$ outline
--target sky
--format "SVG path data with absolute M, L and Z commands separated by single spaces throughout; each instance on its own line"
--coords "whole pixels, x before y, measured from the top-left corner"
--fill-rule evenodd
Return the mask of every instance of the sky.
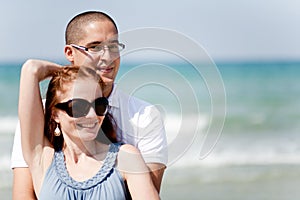
M 64 35 L 64 30 L 69 20 L 78 13 L 88 10 L 101 10 L 112 16 L 117 23 L 120 32 L 146 27 L 155 27 L 173 30 L 188 37 L 203 47 L 213 60 L 227 60 L 231 61 L 240 60 L 299 60 L 300 56 L 300 0 L 187 0 L 183 1 L 159 0 L 146 1 L 136 0 L 112 0 L 106 1 L 102 0 L 42 0 L 13 0 L 7 1 L 1 0 L 0 15 L 0 38 L 1 42 L 0 55 L 0 62 L 7 61 L 21 61 L 31 58 L 48 59 L 52 60 L 63 59 Z

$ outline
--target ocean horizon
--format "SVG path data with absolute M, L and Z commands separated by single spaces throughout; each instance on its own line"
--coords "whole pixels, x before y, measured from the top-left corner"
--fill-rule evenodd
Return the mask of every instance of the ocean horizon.
M 122 63 L 118 77 L 117 82 L 134 95 L 158 106 L 163 115 L 165 120 L 168 142 L 170 144 L 177 139 L 179 135 L 186 134 L 188 142 L 183 153 L 174 158 L 167 168 L 162 185 L 161 195 L 162 199 L 226 199 L 230 200 L 239 199 L 262 199 L 267 200 L 282 199 L 297 199 L 300 195 L 297 186 L 300 182 L 300 137 L 299 133 L 300 105 L 300 87 L 298 75 L 300 74 L 300 61 L 228 61 L 224 62 L 216 62 L 216 67 L 221 76 L 226 98 L 226 112 L 224 125 L 213 149 L 207 156 L 201 158 L 201 151 L 207 134 L 214 134 L 209 131 L 212 115 L 212 109 L 216 109 L 223 104 L 218 104 L 223 97 L 222 89 L 216 93 L 216 103 L 212 105 L 211 94 L 205 81 L 206 79 L 198 74 L 190 63 L 170 62 L 140 64 L 142 63 Z M 5 199 L 11 199 L 12 173 L 10 166 L 11 153 L 15 128 L 18 120 L 17 113 L 19 82 L 20 71 L 22 63 L 18 62 L 0 63 L 0 89 L 1 93 L 0 106 L 0 195 Z M 219 113 L 219 115 L 213 116 L 216 121 L 222 121 L 223 113 Z M 42 94 L 46 91 L 47 81 L 41 84 Z M 178 130 L 183 126 L 189 127 L 183 130 Z M 195 118 L 199 124 L 194 126 Z M 187 132 L 195 132 L 191 135 Z

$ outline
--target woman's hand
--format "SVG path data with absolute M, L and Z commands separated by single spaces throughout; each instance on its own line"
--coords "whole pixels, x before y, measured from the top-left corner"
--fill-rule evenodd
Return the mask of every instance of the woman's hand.
M 55 63 L 43 60 L 28 59 L 23 65 L 22 70 L 23 72 L 23 69 L 25 73 L 29 73 L 35 76 L 39 82 L 49 77 L 50 77 L 56 72 L 62 69 L 62 66 Z

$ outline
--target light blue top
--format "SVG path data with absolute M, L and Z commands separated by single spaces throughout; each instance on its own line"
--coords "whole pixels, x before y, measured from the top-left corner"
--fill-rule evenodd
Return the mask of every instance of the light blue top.
M 126 199 L 126 188 L 123 179 L 117 169 L 115 169 L 115 164 L 120 145 L 121 144 L 111 144 L 108 152 L 104 161 L 103 165 L 94 177 L 82 182 L 75 181 L 68 173 L 65 164 L 64 155 L 62 151 L 56 152 L 54 154 L 54 158 L 51 164 L 46 173 L 39 197 L 40 200 L 95 200 L 99 199 L 104 200 L 121 200 Z

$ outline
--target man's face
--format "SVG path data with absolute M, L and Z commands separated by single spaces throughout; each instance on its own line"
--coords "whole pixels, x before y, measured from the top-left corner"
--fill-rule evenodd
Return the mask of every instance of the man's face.
M 103 54 L 97 53 L 91 53 L 84 51 L 71 47 L 73 55 L 73 61 L 70 61 L 75 65 L 82 66 L 82 65 L 94 68 L 101 77 L 103 79 L 104 83 L 111 84 L 113 83 L 115 79 L 119 69 L 120 62 L 120 58 L 118 53 L 112 53 L 106 48 Z M 84 29 L 86 32 L 85 37 L 76 45 L 83 46 L 88 48 L 97 45 L 106 44 L 117 41 L 117 32 L 112 22 L 105 20 L 106 21 L 93 22 L 89 23 Z

